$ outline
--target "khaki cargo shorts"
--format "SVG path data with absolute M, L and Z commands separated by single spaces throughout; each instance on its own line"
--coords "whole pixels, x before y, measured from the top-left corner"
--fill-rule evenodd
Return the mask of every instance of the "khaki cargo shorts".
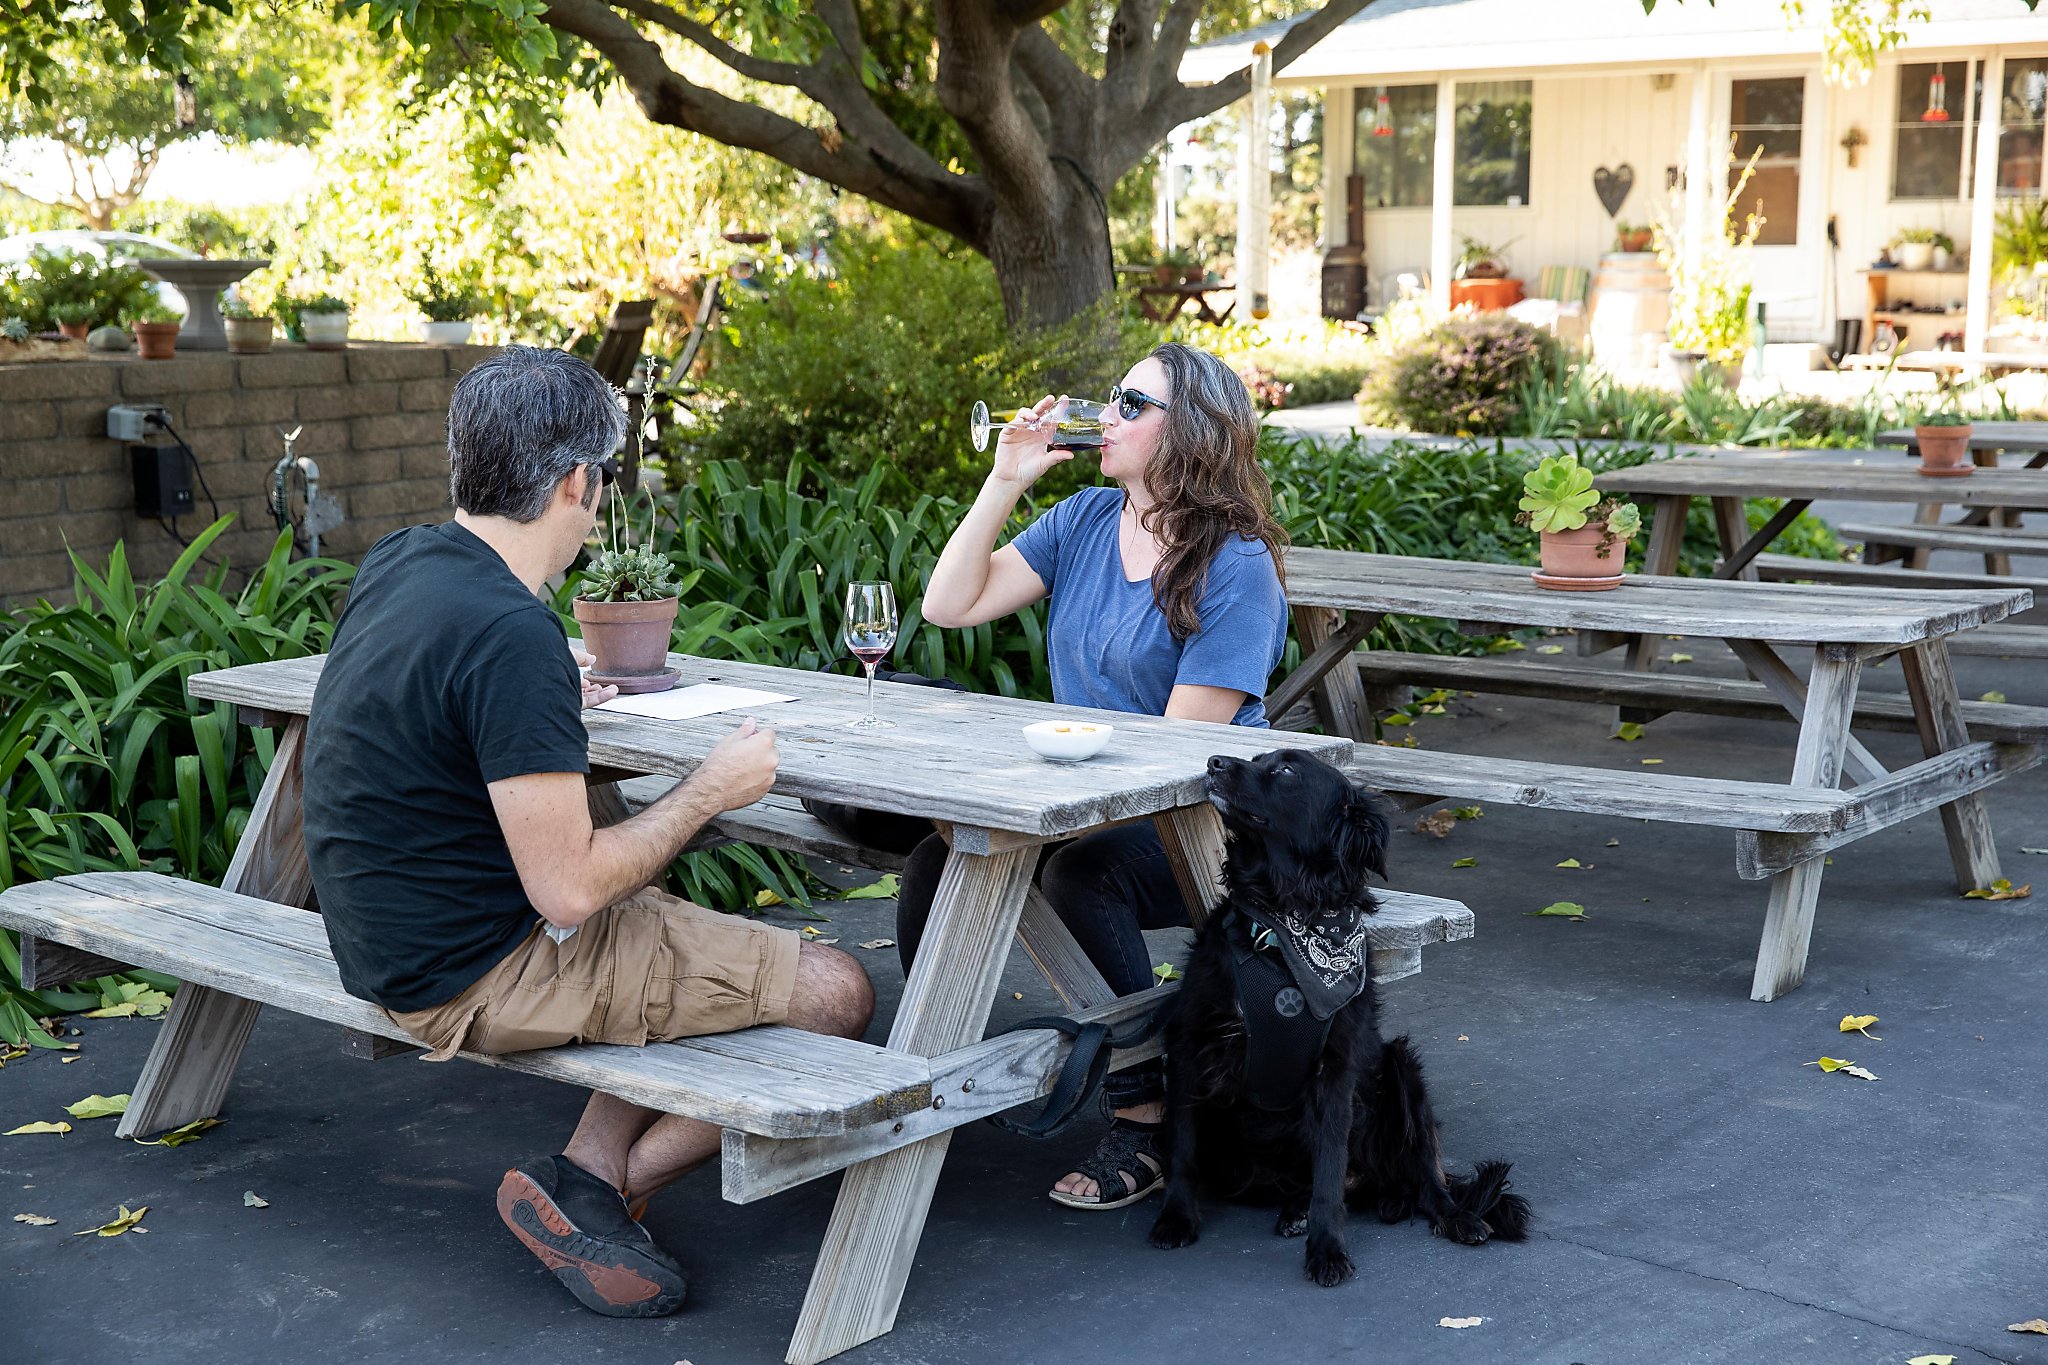
M 427 1010 L 389 1014 L 393 1021 L 431 1049 L 425 1060 L 448 1060 L 459 1050 L 495 1054 L 585 1042 L 631 1045 L 734 1031 L 787 1019 L 796 978 L 800 939 L 797 934 L 714 911 L 648 887 L 594 915 L 560 944 L 537 927 L 510 954 L 454 1000 Z

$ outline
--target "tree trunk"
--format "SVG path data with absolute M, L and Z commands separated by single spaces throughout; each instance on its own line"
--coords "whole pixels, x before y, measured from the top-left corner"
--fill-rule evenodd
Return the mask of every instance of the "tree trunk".
M 974 244 L 992 262 L 1010 324 L 1034 330 L 1056 327 L 1090 308 L 1116 285 L 1106 218 L 1073 166 L 1055 153 L 1061 199 L 1049 214 L 1041 203 L 995 203 L 983 241 Z

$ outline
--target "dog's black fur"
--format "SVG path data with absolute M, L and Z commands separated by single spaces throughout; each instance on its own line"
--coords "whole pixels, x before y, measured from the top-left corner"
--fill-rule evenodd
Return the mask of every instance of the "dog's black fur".
M 1191 1245 L 1200 1234 L 1199 1186 L 1223 1197 L 1279 1204 L 1278 1236 L 1306 1235 L 1306 1274 L 1320 1285 L 1335 1286 L 1355 1274 L 1341 1231 L 1347 1206 L 1372 1208 L 1390 1224 L 1421 1213 L 1436 1233 L 1467 1244 L 1525 1237 L 1530 1213 L 1524 1198 L 1509 1192 L 1507 1162 L 1483 1162 L 1471 1178 L 1445 1177 L 1437 1127 L 1417 1058 L 1406 1036 L 1382 1042 L 1369 972 L 1362 993 L 1331 1016 L 1328 1036 L 1305 1093 L 1291 1110 L 1275 1111 L 1255 1107 L 1245 1096 L 1246 1026 L 1237 1000 L 1230 943 L 1257 908 L 1286 906 L 1341 944 L 1362 916 L 1378 910 L 1366 874 L 1383 876 L 1388 825 L 1374 796 L 1304 750 L 1277 750 L 1249 762 L 1220 757 L 1209 760 L 1208 790 L 1231 838 L 1224 870 L 1226 901 L 1205 923 L 1192 951 L 1167 1034 L 1170 1174 L 1164 1207 L 1149 1235 L 1155 1247 Z

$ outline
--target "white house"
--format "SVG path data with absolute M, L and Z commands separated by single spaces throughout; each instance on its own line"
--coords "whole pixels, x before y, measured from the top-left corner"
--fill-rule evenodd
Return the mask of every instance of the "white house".
M 2043 194 L 2043 134 L 2048 112 L 2048 3 L 2036 14 L 2018 0 L 1924 0 L 1932 20 L 1909 25 L 1907 45 L 1883 57 L 1866 83 L 1843 86 L 1823 80 L 1822 31 L 1828 0 L 1807 0 L 1808 21 L 1790 28 L 1779 0 L 1663 0 L 1646 16 L 1639 0 L 1378 0 L 1275 75 L 1275 84 L 1325 90 L 1324 245 L 1364 244 L 1371 300 L 1384 301 L 1398 272 L 1426 273 L 1444 291 L 1460 236 L 1504 243 L 1515 274 L 1533 280 L 1544 266 L 1594 267 L 1614 243 L 1616 221 L 1647 222 L 1678 186 L 1680 222 L 1703 225 L 1728 183 L 1728 154 L 1762 153 L 1743 201 L 1767 219 L 1753 257 L 1756 297 L 1767 304 L 1772 339 L 1831 341 L 1837 318 L 1865 318 L 1870 296 L 1863 273 L 1898 230 L 1923 226 L 1949 234 L 1968 270 L 1883 281 L 1895 296 L 1967 307 L 1967 316 L 1907 323 L 1909 347 L 1935 345 L 1934 330 L 1966 331 L 1968 349 L 1983 350 L 1990 317 L 1990 244 L 1995 203 Z M 1283 21 L 1188 53 L 1182 78 L 1207 82 L 1248 65 L 1255 42 L 1278 42 Z

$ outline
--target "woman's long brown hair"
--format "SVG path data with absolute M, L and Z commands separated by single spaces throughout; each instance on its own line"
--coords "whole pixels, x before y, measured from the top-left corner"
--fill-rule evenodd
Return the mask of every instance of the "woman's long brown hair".
M 1179 342 L 1160 344 L 1150 355 L 1163 363 L 1171 385 L 1164 429 L 1145 476 L 1155 502 L 1142 517 L 1144 528 L 1159 540 L 1163 554 L 1152 578 L 1154 598 L 1176 640 L 1184 641 L 1202 628 L 1198 609 L 1210 566 L 1221 548 L 1241 537 L 1264 542 L 1284 583 L 1283 554 L 1289 538 L 1271 514 L 1271 485 L 1256 457 L 1258 424 L 1244 383 L 1221 359 Z

